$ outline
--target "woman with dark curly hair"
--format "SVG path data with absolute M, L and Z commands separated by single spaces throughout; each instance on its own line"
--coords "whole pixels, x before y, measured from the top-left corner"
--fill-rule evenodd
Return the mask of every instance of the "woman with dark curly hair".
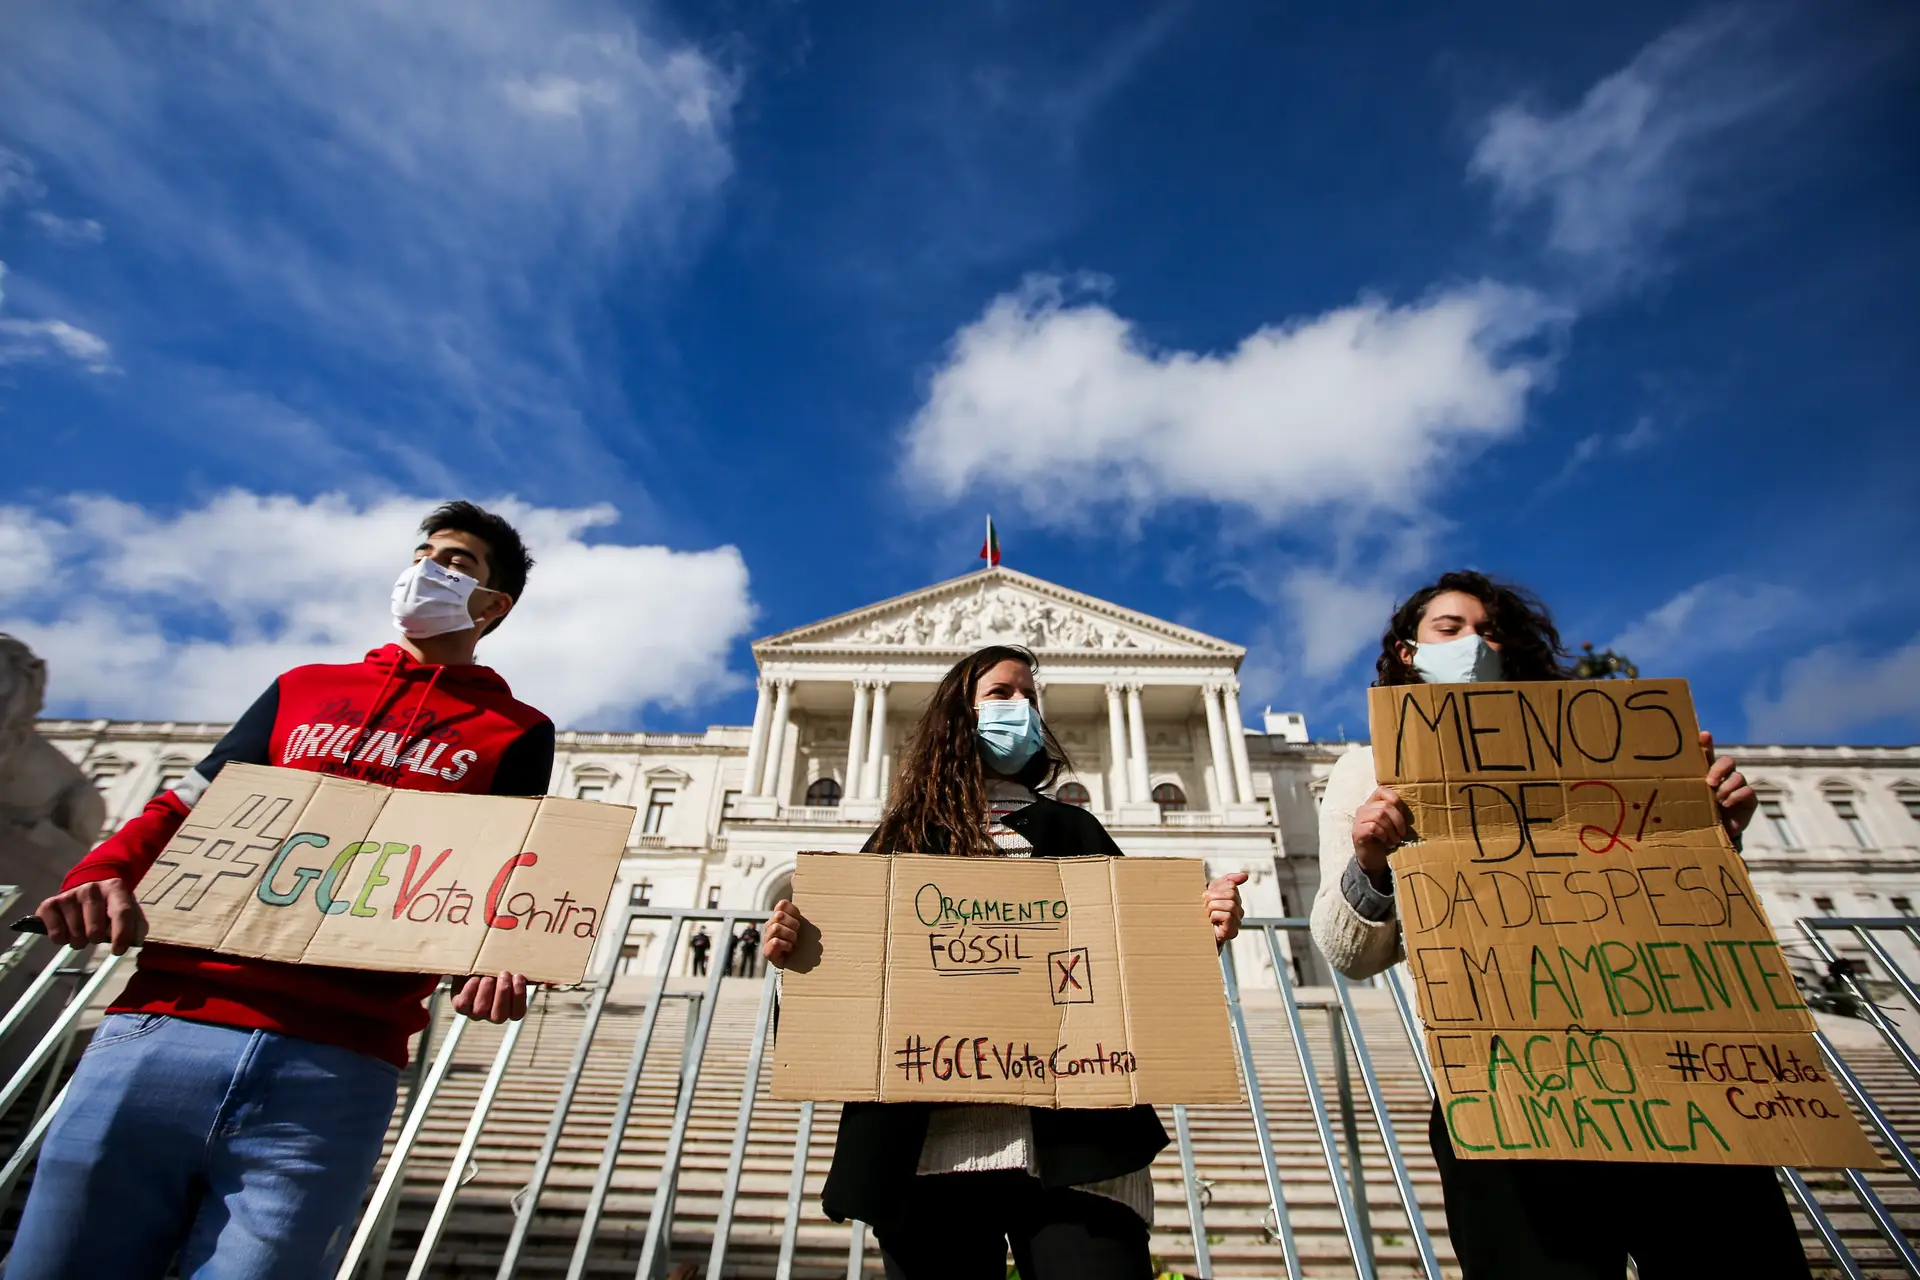
M 1026 1280 L 1151 1280 L 1149 1241 L 1153 1199 L 1149 1165 L 1168 1140 L 1153 1108 L 1055 1110 L 1014 1106 L 848 1103 L 844 1108 L 822 1206 L 835 1221 L 856 1218 L 873 1225 L 890 1280 L 1003 1280 L 1008 1246 Z M 866 844 L 867 851 L 998 857 L 1117 856 L 1121 853 L 1093 813 L 1039 794 L 1070 768 L 1066 755 L 1036 709 L 1033 653 L 1015 646 L 990 646 L 957 663 L 943 679 L 907 743 L 882 824 Z M 1242 914 L 1238 871 L 1206 885 L 1195 924 L 1209 918 L 1217 944 L 1235 937 Z M 768 924 L 763 952 L 771 963 L 784 968 L 804 921 L 791 902 L 781 901 Z
M 1746 1166 L 1626 1164 L 1555 1160 L 1459 1160 L 1436 1102 L 1428 1133 L 1440 1173 L 1451 1240 L 1465 1280 L 1622 1280 L 1631 1256 L 1642 1280 L 1728 1275 L 1750 1280 L 1807 1280 L 1810 1274 L 1792 1216 L 1772 1169 Z M 1546 607 L 1528 591 L 1467 570 L 1447 573 L 1399 606 L 1383 636 L 1377 667 L 1379 685 L 1568 679 L 1565 651 Z M 1362 979 L 1387 970 L 1406 957 L 1389 855 L 1407 839 L 1412 816 L 1393 788 L 1377 786 L 1370 750 L 1343 754 L 1327 780 L 1321 808 L 1322 883 L 1312 910 L 1312 933 L 1331 964 L 1349 978 Z M 1700 735 L 1723 823 L 1736 842 L 1757 808 L 1757 797 L 1728 757 L 1715 758 L 1710 734 Z

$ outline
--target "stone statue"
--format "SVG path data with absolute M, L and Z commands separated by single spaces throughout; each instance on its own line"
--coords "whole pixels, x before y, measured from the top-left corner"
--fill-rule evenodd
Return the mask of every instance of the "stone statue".
M 106 818 L 105 801 L 83 771 L 37 732 L 34 724 L 44 702 L 46 665 L 19 639 L 0 633 L 0 883 L 18 887 L 22 894 L 0 922 L 0 950 L 12 945 L 14 937 L 3 925 L 30 913 L 57 890 L 66 873 L 96 842 Z M 51 1024 L 72 992 L 75 980 L 62 980 L 0 1046 L 0 1073 L 10 1077 Z M 53 951 L 43 938 L 0 979 L 0 1009 L 10 1008 Z
M 9 838 L 23 838 L 48 851 L 56 862 L 64 857 L 61 874 L 89 850 L 98 838 L 106 816 L 104 800 L 82 770 L 36 732 L 34 723 L 44 703 L 45 665 L 22 641 L 0 632 L 0 830 Z

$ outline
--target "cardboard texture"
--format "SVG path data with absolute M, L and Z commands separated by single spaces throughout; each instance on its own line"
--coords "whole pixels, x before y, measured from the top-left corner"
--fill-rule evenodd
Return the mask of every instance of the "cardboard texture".
M 520 972 L 535 982 L 565 986 L 582 981 L 635 814 L 631 807 L 552 797 L 521 798 L 409 791 L 299 770 L 231 763 L 223 769 L 138 888 L 149 923 L 149 940 L 257 958 L 364 969 L 445 974 Z
M 794 873 L 793 900 L 808 924 L 783 977 L 772 1096 L 784 1100 L 1007 1103 L 1041 1107 L 1103 1108 L 1148 1103 L 1238 1103 L 1242 1099 L 1216 950 L 1198 899 L 1206 880 L 1202 863 L 1187 859 L 1018 859 L 801 853 Z
M 1377 780 L 1398 790 L 1413 815 L 1414 837 L 1392 856 L 1397 905 L 1443 1111 L 1456 1149 L 1465 1158 L 1560 1158 L 1875 1168 L 1879 1160 L 1832 1079 L 1813 1039 L 1814 1028 L 1740 857 L 1719 820 L 1687 685 L 1677 680 L 1390 686 L 1369 691 Z

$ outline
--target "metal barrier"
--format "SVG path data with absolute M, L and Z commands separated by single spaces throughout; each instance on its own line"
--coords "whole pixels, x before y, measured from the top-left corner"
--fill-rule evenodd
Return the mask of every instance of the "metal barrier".
M 1361 1129 L 1369 1120 L 1394 1184 L 1419 1272 L 1434 1280 L 1442 1273 L 1350 983 L 1335 974 L 1330 998 L 1312 999 L 1295 987 L 1280 935 L 1306 936 L 1307 920 L 1293 917 L 1246 920 L 1242 930 L 1272 962 L 1275 987 L 1355 1276 L 1375 1280 L 1377 1236 L 1366 1192 Z M 568 1280 L 583 1277 L 601 1227 L 662 1010 L 675 1000 L 688 1004 L 684 1044 L 661 1171 L 649 1202 L 636 1270 L 637 1280 L 654 1280 L 668 1271 L 676 1193 L 696 1095 L 725 975 L 717 955 L 701 991 L 669 990 L 681 936 L 690 923 L 717 924 L 719 939 L 767 913 L 627 906 L 617 925 L 622 940 L 639 924 L 662 931 L 659 958 L 566 1268 Z M 385 1276 L 390 1235 L 407 1169 L 470 1024 L 455 1016 L 434 1046 L 424 1036 L 408 1086 L 397 1137 L 339 1269 L 339 1280 Z M 513 1222 L 496 1274 L 504 1280 L 519 1269 L 606 1011 L 622 950 L 610 944 L 586 991 L 579 1034 L 527 1183 L 511 1203 Z M 1293 1083 L 1263 1078 L 1231 947 L 1220 958 L 1235 1050 L 1246 1086 L 1246 1120 L 1259 1148 L 1272 1239 L 1289 1278 L 1303 1273 L 1267 1096 Z M 45 1075 L 41 1101 L 0 1176 L 0 1203 L 28 1167 L 65 1092 L 47 1099 L 78 1018 L 124 957 L 107 957 L 92 969 L 83 987 L 0 1093 L 0 1115 L 21 1098 L 36 1075 Z M 719 1278 L 727 1261 L 777 998 L 777 976 L 771 969 L 761 977 L 757 1010 L 705 1273 Z M 521 1022 L 504 1030 L 408 1264 L 408 1280 L 426 1275 L 523 1036 Z M 1801 921 L 1802 932 L 1830 963 L 1837 960 L 1821 934 L 1851 930 L 1917 1012 L 1916 984 L 1871 934 L 1891 929 L 1920 944 L 1920 920 L 1835 920 Z M 1198 1173 L 1190 1112 L 1171 1107 L 1196 1275 L 1214 1274 L 1206 1218 L 1211 1186 Z M 779 1280 L 793 1275 L 816 1107 L 800 1106 L 776 1264 Z M 1825 1035 L 1820 1048 L 1895 1162 L 1920 1188 L 1920 1169 L 1891 1122 Z M 1864 1274 L 1814 1193 L 1798 1172 L 1782 1170 L 1784 1179 L 1841 1271 L 1852 1278 Z M 1920 1259 L 1864 1177 L 1848 1171 L 1845 1182 L 1905 1267 L 1920 1278 Z M 1386 991 L 1429 1095 L 1433 1079 L 1402 973 L 1395 971 L 1372 980 Z M 86 956 L 62 948 L 0 1024 L 2 1041 L 64 973 L 86 972 Z M 1902 1063 L 1920 1080 L 1920 1059 L 1858 975 L 1839 965 L 1844 980 Z M 858 1277 L 866 1267 L 868 1231 L 855 1222 L 848 1233 L 847 1277 Z M 1325 1014 L 1328 1052 L 1317 1055 L 1308 1035 L 1309 1012 Z M 1326 1073 L 1335 1081 L 1331 1106 L 1321 1083 Z

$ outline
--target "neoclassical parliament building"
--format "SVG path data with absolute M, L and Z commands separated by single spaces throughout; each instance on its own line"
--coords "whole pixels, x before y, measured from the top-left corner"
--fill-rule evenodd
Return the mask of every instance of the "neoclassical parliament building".
M 1248 914 L 1305 916 L 1319 880 L 1318 796 L 1334 761 L 1365 743 L 1312 739 L 1302 715 L 1266 711 L 1250 726 L 1237 679 L 1244 647 L 1002 567 L 992 567 L 767 638 L 753 645 L 759 688 L 753 724 L 688 733 L 560 731 L 551 792 L 632 805 L 637 814 L 614 900 L 651 905 L 763 910 L 787 893 L 796 850 L 857 851 L 879 817 L 901 743 L 940 677 L 961 655 L 989 642 L 1023 643 L 1041 656 L 1041 709 L 1076 766 L 1056 797 L 1093 808 L 1128 855 L 1203 858 L 1212 874 L 1245 870 Z M 1745 745 L 1730 748 L 1763 797 L 1744 852 L 1777 929 L 1804 915 L 1910 916 L 1920 891 L 1920 747 Z M 224 732 L 223 724 L 42 720 L 38 729 L 102 788 L 112 831 L 186 771 Z M 621 944 L 620 967 L 638 973 L 658 966 L 661 934 L 637 927 Z M 1304 982 L 1324 974 L 1299 933 L 1288 960 Z M 1244 938 L 1235 955 L 1243 975 L 1269 968 L 1269 957 Z

